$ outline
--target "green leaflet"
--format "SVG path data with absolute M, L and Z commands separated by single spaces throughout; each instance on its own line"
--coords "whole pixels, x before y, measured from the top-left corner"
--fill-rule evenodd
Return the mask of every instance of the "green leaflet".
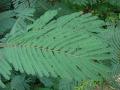
M 92 5 L 97 3 L 99 0 L 61 0 L 64 2 L 69 3 L 69 2 L 73 4 L 76 4 L 81 6 L 82 5 L 86 6 L 88 4 Z
M 30 90 L 30 86 L 27 82 L 29 81 L 27 80 L 25 80 L 25 76 L 21 75 L 17 75 L 12 79 L 11 84 L 11 89 L 14 90 L 14 89 L 17 90 Z
M 15 22 L 15 19 L 11 18 L 14 16 L 15 16 L 15 15 L 14 11 L 10 10 L 12 11 L 7 11 L 0 13 L 0 35 L 1 35 L 12 27 Z
M 108 42 L 110 46 L 111 44 L 112 50 L 112 58 L 115 60 L 112 60 L 116 63 L 119 63 L 120 57 L 120 30 L 119 26 L 115 27 L 110 27 L 105 33 L 104 31 L 102 35 L 99 36 L 102 36 L 107 42 L 107 44 Z
M 109 81 L 110 81 L 111 86 L 115 88 L 115 89 L 119 89 L 120 87 L 119 81 L 119 77 L 120 69 L 119 71 L 120 65 L 118 62 L 117 64 L 113 64 L 112 70 L 110 74 L 111 77 Z
M 119 55 L 120 51 L 120 32 L 119 28 L 116 28 L 112 35 L 112 37 L 111 44 L 114 50 L 113 51 L 113 55 L 114 53 L 113 57 L 114 59 L 119 61 L 120 59 L 120 53 Z
M 0 75 L 2 75 L 5 79 L 9 80 L 10 78 L 11 73 L 10 70 L 12 70 L 11 66 L 9 64 L 6 60 L 2 53 L 1 54 L 2 50 L 0 48 Z M 2 82 L 0 78 L 0 85 L 3 89 L 5 86 Z
M 0 79 L 0 85 L 3 89 L 4 88 L 6 87 Z
M 120 1 L 118 0 L 108 0 L 109 3 L 114 6 L 119 8 L 120 6 Z
M 20 10 L 18 10 L 18 9 L 6 11 L 0 14 L 0 35 L 4 34 L 6 32 L 10 31 L 11 28 L 11 31 L 9 35 L 12 35 L 17 32 L 18 33 L 19 33 L 23 32 L 21 33 L 25 32 L 26 28 L 27 28 L 26 25 L 28 23 L 25 22 L 26 18 L 27 20 L 31 20 L 30 16 L 31 17 L 32 17 L 35 10 L 32 8 L 25 8 L 27 9 L 22 10 L 24 9 Z M 18 17 L 16 19 L 12 17 Z
M 30 1 L 26 0 L 12 0 L 13 4 L 15 9 L 20 9 L 31 8 L 32 7 L 33 9 L 34 3 L 35 5 L 36 0 L 28 0 Z

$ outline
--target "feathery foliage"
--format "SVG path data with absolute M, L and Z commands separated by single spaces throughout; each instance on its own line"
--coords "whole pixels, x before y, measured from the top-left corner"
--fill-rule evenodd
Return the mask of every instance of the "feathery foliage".
M 15 70 L 23 72 L 34 75 L 38 74 L 39 78 L 44 76 L 49 77 L 55 77 L 59 76 L 63 78 L 74 78 L 80 80 L 82 80 L 88 78 L 92 79 L 90 78 L 96 79 L 99 73 L 103 76 L 106 76 L 109 69 L 103 65 L 102 66 L 102 61 L 106 60 L 111 58 L 109 52 L 110 52 L 110 48 L 108 46 L 105 42 L 94 35 L 94 32 L 97 32 L 97 30 L 102 31 L 99 27 L 104 24 L 101 20 L 97 20 L 97 17 L 91 16 L 91 14 L 82 15 L 81 16 L 79 12 L 68 15 L 61 17 L 56 20 L 53 19 L 56 16 L 57 12 L 58 11 L 48 11 L 31 25 L 30 24 L 29 32 L 27 32 L 12 38 L 12 37 L 8 39 L 6 43 L 3 43 L 5 54 L 9 62 L 14 66 Z M 90 25 L 89 29 L 85 26 L 87 26 Z M 28 66 L 26 68 L 26 64 L 27 62 Z M 90 72 L 94 71 L 94 73 Z M 54 20 L 50 21 L 52 19 Z M 71 63 L 71 65 L 68 64 Z M 89 65 L 86 64 L 89 63 Z
M 119 1 L 115 0 L 54 0 L 0 0 L 0 62 L 0 90 L 62 90 L 96 90 L 100 89 L 106 90 L 106 87 L 115 88 L 116 90 L 120 87 L 119 80 L 120 51 L 120 27 L 118 22 L 120 18 Z

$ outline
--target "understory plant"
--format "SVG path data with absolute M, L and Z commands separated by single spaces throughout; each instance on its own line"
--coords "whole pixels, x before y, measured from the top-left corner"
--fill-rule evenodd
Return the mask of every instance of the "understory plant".
M 0 90 L 119 90 L 120 86 L 120 74 L 119 70 L 120 64 L 120 20 L 119 0 L 0 0 Z

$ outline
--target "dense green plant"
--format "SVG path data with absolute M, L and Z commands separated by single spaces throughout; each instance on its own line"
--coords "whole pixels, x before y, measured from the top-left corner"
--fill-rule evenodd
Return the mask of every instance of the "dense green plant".
M 120 84 L 119 76 L 120 46 L 120 29 L 119 16 L 120 12 L 119 7 L 119 0 L 58 0 L 0 0 L 0 62 L 0 90 L 94 90 L 98 90 L 96 89 L 105 90 L 107 86 L 113 89 L 119 90 Z

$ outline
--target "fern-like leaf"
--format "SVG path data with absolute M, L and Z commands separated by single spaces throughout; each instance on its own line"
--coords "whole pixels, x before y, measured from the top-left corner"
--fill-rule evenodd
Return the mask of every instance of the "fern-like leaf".
M 40 77 L 46 76 L 47 77 L 55 77 L 59 76 L 63 78 L 67 78 L 69 79 L 74 78 L 78 80 L 91 79 L 95 79 L 106 76 L 109 70 L 102 62 L 103 61 L 111 59 L 110 53 L 110 49 L 107 43 L 106 43 L 100 38 L 95 35 L 95 33 L 99 33 L 100 31 L 99 30 L 103 31 L 103 29 L 99 28 L 103 25 L 103 21 L 97 19 L 97 17 L 90 15 L 92 14 L 87 14 L 83 15 L 79 12 L 69 15 L 63 16 L 57 19 L 54 18 L 58 12 L 55 10 L 47 12 L 37 20 L 30 26 L 29 31 L 15 37 L 11 37 L 6 43 L 2 44 L 4 47 L 4 53 L 6 56 L 9 62 L 14 66 L 15 70 L 18 70 L 22 72 L 26 72 L 28 74 L 38 75 Z

